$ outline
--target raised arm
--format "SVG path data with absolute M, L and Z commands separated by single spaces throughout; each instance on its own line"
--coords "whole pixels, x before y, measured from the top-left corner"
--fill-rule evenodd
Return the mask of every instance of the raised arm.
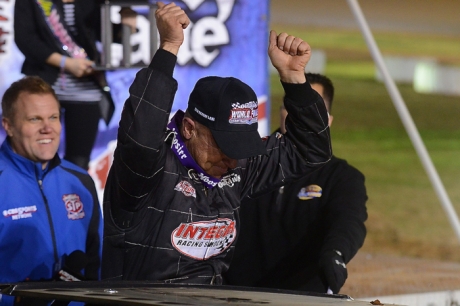
M 268 53 L 273 66 L 277 69 L 285 92 L 284 104 L 289 114 L 286 120 L 286 137 L 293 142 L 296 147 L 298 152 L 302 155 L 306 163 L 310 165 L 315 165 L 322 164 L 328 161 L 332 155 L 328 123 L 328 114 L 323 100 L 319 94 L 312 89 L 305 76 L 305 68 L 310 59 L 311 53 L 311 49 L 308 43 L 297 37 L 283 33 L 278 35 L 273 30 L 270 33 Z
M 118 133 L 118 141 L 110 176 L 110 186 L 116 190 L 106 191 L 106 198 L 110 198 L 114 201 L 119 201 L 125 210 L 129 202 L 129 209 L 135 209 L 138 202 L 156 186 L 161 167 L 163 167 L 166 147 L 164 143 L 166 127 L 177 88 L 177 82 L 172 77 L 175 64 L 177 59 L 176 55 L 184 39 L 183 30 L 189 24 L 189 20 L 185 12 L 173 3 L 166 5 L 159 1 L 156 13 L 157 24 L 160 36 L 160 48 L 155 54 L 149 67 L 140 70 L 129 90 L 130 95 L 124 105 Z

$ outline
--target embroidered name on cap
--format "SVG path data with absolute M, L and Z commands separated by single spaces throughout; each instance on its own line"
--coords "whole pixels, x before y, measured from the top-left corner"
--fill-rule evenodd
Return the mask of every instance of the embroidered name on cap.
M 215 121 L 215 118 L 211 116 L 209 116 L 199 110 L 195 107 L 195 109 L 194 109 L 196 113 L 197 113 L 203 117 L 211 121 Z
M 229 123 L 234 124 L 246 124 L 251 125 L 249 124 L 257 123 L 258 115 L 258 103 L 254 101 L 250 101 L 250 102 L 242 104 L 238 103 L 232 103 L 232 109 L 230 110 L 230 114 Z

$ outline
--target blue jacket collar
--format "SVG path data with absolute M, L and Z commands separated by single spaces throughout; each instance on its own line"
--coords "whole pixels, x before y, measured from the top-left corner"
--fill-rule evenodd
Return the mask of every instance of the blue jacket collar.
M 28 176 L 32 176 L 36 178 L 42 179 L 45 174 L 51 169 L 55 167 L 61 163 L 60 159 L 57 153 L 52 160 L 49 161 L 46 168 L 42 169 L 42 162 L 34 162 L 14 152 L 11 146 L 9 141 L 9 137 L 7 137 L 2 144 L 0 150 L 4 154 L 6 158 L 9 162 L 10 166 L 15 168 L 18 171 Z

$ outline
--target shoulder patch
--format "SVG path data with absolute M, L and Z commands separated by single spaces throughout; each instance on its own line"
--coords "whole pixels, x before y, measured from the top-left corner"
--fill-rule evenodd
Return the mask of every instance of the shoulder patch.
M 79 195 L 75 194 L 66 194 L 62 196 L 62 200 L 64 201 L 65 207 L 67 211 L 67 217 L 71 220 L 76 220 L 81 219 L 85 217 L 84 207 Z

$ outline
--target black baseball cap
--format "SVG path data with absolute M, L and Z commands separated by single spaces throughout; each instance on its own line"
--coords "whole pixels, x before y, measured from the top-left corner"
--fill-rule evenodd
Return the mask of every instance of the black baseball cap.
M 211 76 L 199 79 L 190 95 L 187 109 L 194 119 L 203 125 L 209 128 L 217 144 L 224 154 L 233 159 L 243 159 L 255 156 L 268 154 L 258 131 L 258 103 L 256 94 L 248 85 L 237 79 L 232 77 L 221 77 Z

